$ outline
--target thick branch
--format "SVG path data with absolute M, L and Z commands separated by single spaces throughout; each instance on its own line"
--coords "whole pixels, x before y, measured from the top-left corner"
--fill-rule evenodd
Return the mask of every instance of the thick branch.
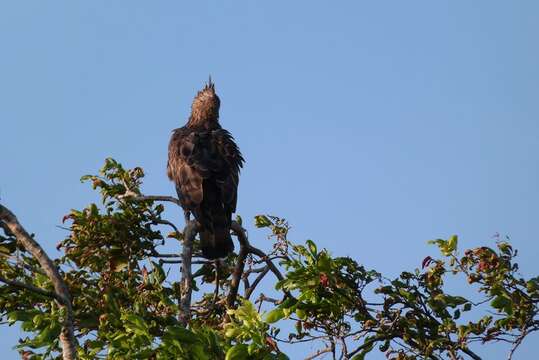
M 461 348 L 462 351 L 473 359 L 476 360 L 482 360 L 482 358 L 480 357 L 472 351 L 470 349 L 466 348 Z
M 70 296 L 68 289 L 56 266 L 42 248 L 27 232 L 18 221 L 15 215 L 8 209 L 0 204 L 0 219 L 8 228 L 18 241 L 38 262 L 52 283 L 57 297 L 63 300 L 59 301 L 60 306 L 65 308 L 66 314 L 63 320 L 62 329 L 60 336 L 63 352 L 63 358 L 66 360 L 76 359 L 76 352 L 77 342 L 74 335 L 73 320 L 73 313 Z
M 241 278 L 244 269 L 246 256 L 250 253 L 259 256 L 266 264 L 269 270 L 271 270 L 279 280 L 284 280 L 283 276 L 275 265 L 262 250 L 252 246 L 249 242 L 245 231 L 240 224 L 235 221 L 232 221 L 231 228 L 238 238 L 240 245 L 240 250 L 238 256 L 236 265 L 231 280 L 230 291 L 227 297 L 227 304 L 229 307 L 233 307 L 236 299 Z M 250 297 L 252 290 L 246 293 Z M 259 282 L 263 276 L 258 279 L 255 283 Z
M 230 308 L 234 307 L 242 274 L 243 274 L 245 263 L 246 258 L 249 252 L 250 245 L 245 231 L 238 222 L 232 222 L 232 229 L 236 235 L 240 244 L 240 248 L 237 259 L 236 264 L 232 276 L 229 293 L 227 297 L 227 306 Z
M 191 317 L 190 311 L 192 292 L 192 280 L 193 280 L 191 267 L 193 247 L 193 242 L 198 230 L 198 223 L 195 221 L 189 221 L 184 230 L 184 235 L 182 255 L 182 263 L 181 270 L 182 274 L 181 285 L 181 292 L 180 309 L 179 320 L 182 325 L 187 326 Z

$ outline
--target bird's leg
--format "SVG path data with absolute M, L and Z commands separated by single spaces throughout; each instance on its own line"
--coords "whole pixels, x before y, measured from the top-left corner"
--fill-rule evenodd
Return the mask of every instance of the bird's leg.
M 186 225 L 190 222 L 190 218 L 191 212 L 189 210 L 185 210 L 184 212 L 184 216 Z

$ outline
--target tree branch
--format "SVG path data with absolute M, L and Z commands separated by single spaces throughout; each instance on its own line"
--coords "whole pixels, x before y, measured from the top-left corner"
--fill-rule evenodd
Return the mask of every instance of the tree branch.
M 176 198 L 171 196 L 148 195 L 140 195 L 135 193 L 135 192 L 129 190 L 125 193 L 117 198 L 122 199 L 128 198 L 134 201 L 162 201 L 175 203 L 176 205 L 181 206 L 179 199 Z
M 62 329 L 60 336 L 60 341 L 62 345 L 63 359 L 68 360 L 76 359 L 77 355 L 76 349 L 77 347 L 77 341 L 74 335 L 73 318 L 73 313 L 69 291 L 65 283 L 56 266 L 43 249 L 27 232 L 18 221 L 15 215 L 8 209 L 0 204 L 0 221 L 4 223 L 18 241 L 38 262 L 52 283 L 59 303 L 61 307 L 65 308 L 66 314 L 63 320 Z
M 251 245 L 249 245 L 249 252 L 258 256 L 264 261 L 277 278 L 279 280 L 284 280 L 283 276 L 279 270 L 263 251 Z
M 179 321 L 183 326 L 187 326 L 191 317 L 190 311 L 192 292 L 192 268 L 191 270 L 193 247 L 192 249 L 193 242 L 198 230 L 199 226 L 196 221 L 189 221 L 184 230 L 184 235 L 182 255 L 182 261 L 181 272 L 182 274 L 180 292 L 181 290 L 180 308 Z
M 227 297 L 227 306 L 230 308 L 234 307 L 242 274 L 243 274 L 245 263 L 246 258 L 249 252 L 250 245 L 245 231 L 240 224 L 234 221 L 231 227 L 237 237 L 240 244 L 240 248 L 233 273 L 230 285 L 230 289 L 229 293 Z
M 470 349 L 466 348 L 460 348 L 461 350 L 462 351 L 473 359 L 476 360 L 482 360 L 482 358 L 480 357 L 472 351 Z
M 253 284 L 248 287 L 245 292 L 245 298 L 248 299 L 249 299 L 256 287 L 267 273 L 268 273 L 270 269 L 269 266 L 266 265 L 263 269 L 262 271 L 257 277 L 253 283 Z
M 332 349 L 331 347 L 327 347 L 324 349 L 317 350 L 317 352 L 305 358 L 305 360 L 312 360 L 324 354 L 332 351 Z
M 64 299 L 53 292 L 42 289 L 33 285 L 28 284 L 14 280 L 10 280 L 0 276 L 0 281 L 10 286 L 20 289 L 26 290 L 44 296 L 54 299 L 63 304 Z

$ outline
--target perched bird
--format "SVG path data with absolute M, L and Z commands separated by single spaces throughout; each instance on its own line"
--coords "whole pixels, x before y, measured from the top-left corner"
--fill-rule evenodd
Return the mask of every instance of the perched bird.
M 207 85 L 195 96 L 191 108 L 191 114 L 185 126 L 174 130 L 169 143 L 168 152 L 167 174 L 170 180 L 175 183 L 176 189 L 187 220 L 193 215 L 200 225 L 200 237 L 202 254 L 205 258 L 214 259 L 226 257 L 234 248 L 230 232 L 232 216 L 236 209 L 238 184 L 240 169 L 243 165 L 244 159 L 231 134 L 220 126 L 219 121 L 220 100 L 215 91 L 215 86 L 210 79 Z

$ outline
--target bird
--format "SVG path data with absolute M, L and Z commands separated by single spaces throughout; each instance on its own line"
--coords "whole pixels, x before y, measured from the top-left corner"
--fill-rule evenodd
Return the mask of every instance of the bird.
M 195 96 L 191 106 L 191 113 L 185 126 L 173 130 L 168 149 L 167 176 L 174 183 L 187 223 L 192 213 L 199 226 L 200 247 L 203 257 L 211 260 L 225 258 L 235 250 L 230 231 L 232 219 L 232 214 L 236 211 L 238 187 L 240 171 L 245 161 L 231 133 L 222 127 L 219 122 L 220 100 L 215 91 L 215 86 L 210 77 L 208 82 Z

